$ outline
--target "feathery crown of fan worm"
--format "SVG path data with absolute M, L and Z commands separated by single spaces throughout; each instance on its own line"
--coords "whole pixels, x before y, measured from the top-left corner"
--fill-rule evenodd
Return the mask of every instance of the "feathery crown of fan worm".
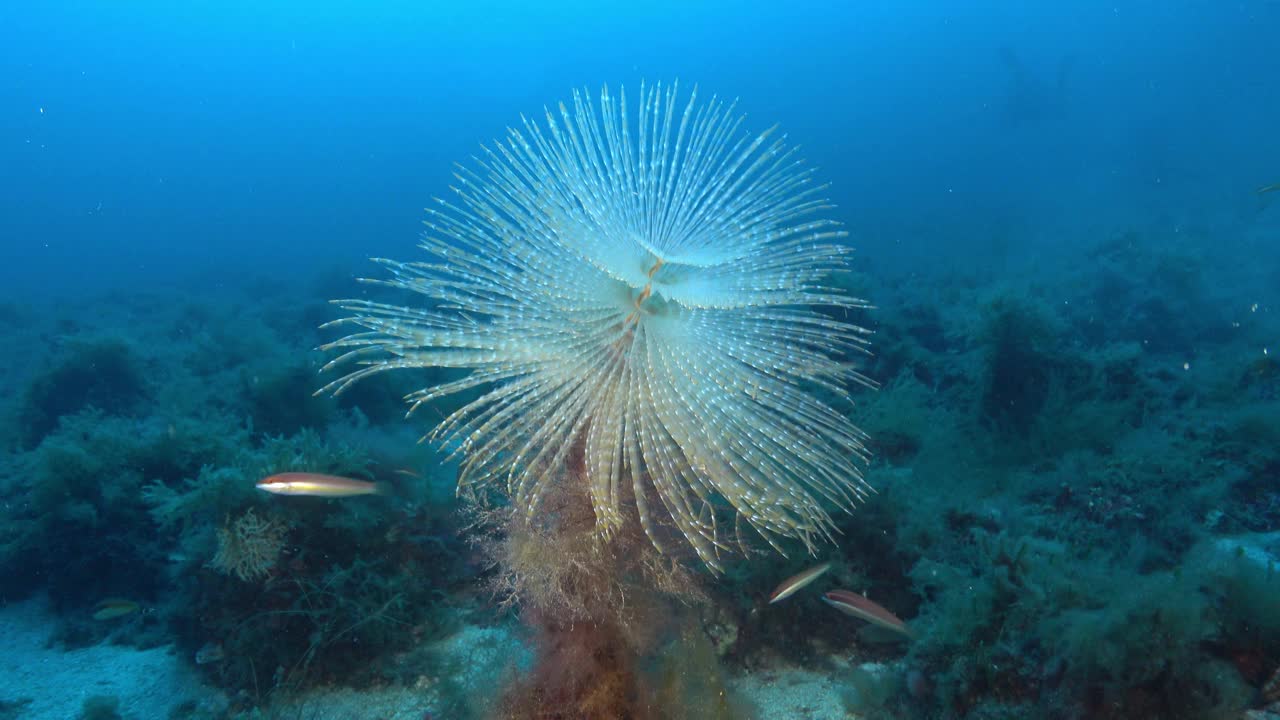
M 334 322 L 364 329 L 324 347 L 345 350 L 325 367 L 355 360 L 361 366 L 321 390 L 339 392 L 368 375 L 399 368 L 459 368 L 470 372 L 411 394 L 411 410 L 445 396 L 472 390 L 476 396 L 437 424 L 432 437 L 456 439 L 463 458 L 460 484 L 500 483 L 520 512 L 535 518 L 543 496 L 555 483 L 578 483 L 590 496 L 600 534 L 608 538 L 633 514 L 660 551 L 673 523 L 705 565 L 718 570 L 720 552 L 748 525 L 779 550 L 778 537 L 799 538 L 808 548 L 834 531 L 826 506 L 848 509 L 869 490 L 862 480 L 863 436 L 843 412 L 850 382 L 865 382 L 848 359 L 864 347 L 866 331 L 843 318 L 866 304 L 829 283 L 832 273 L 845 268 L 850 251 L 836 222 L 821 216 L 830 207 L 813 172 L 772 128 L 757 135 L 745 133 L 734 103 L 679 101 L 676 87 L 642 87 L 634 116 L 624 92 L 574 93 L 571 106 L 546 111 L 544 125 L 529 119 L 456 172 L 455 201 L 436 199 L 422 244 L 430 259 L 409 263 L 378 259 L 390 272 L 389 279 L 365 280 L 426 296 L 416 308 L 363 300 L 337 301 L 353 316 Z M 723 531 L 727 511 L 734 515 L 734 537 Z

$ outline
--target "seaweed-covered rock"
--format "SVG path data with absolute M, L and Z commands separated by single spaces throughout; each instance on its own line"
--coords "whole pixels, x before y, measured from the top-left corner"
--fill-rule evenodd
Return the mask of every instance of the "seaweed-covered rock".
M 49 368 L 32 379 L 25 391 L 20 416 L 25 441 L 28 447 L 36 445 L 55 428 L 60 418 L 91 406 L 110 414 L 125 414 L 134 410 L 145 395 L 146 387 L 144 372 L 130 347 L 120 339 L 70 342 L 62 357 Z

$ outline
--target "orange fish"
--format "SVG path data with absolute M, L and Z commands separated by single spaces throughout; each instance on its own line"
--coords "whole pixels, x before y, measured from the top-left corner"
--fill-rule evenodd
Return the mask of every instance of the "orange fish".
M 859 594 L 844 590 L 834 590 L 824 594 L 823 599 L 826 603 L 847 614 L 865 620 L 880 627 L 910 636 L 910 632 L 903 621 L 885 608 Z
M 382 493 L 382 487 L 376 483 L 337 476 L 304 472 L 288 472 L 270 476 L 258 482 L 256 488 L 273 494 L 328 497 L 332 498 Z
M 831 563 L 827 562 L 808 569 L 783 581 L 770 595 L 769 604 L 773 604 L 786 598 L 811 583 L 831 568 Z

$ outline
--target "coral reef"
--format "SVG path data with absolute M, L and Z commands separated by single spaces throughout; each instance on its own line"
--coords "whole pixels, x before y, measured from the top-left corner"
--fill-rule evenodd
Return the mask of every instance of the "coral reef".
M 440 717 L 691 717 L 1042 718 L 1261 718 L 1276 715 L 1280 607 L 1280 390 L 1273 266 L 1234 254 L 1232 229 L 1175 232 L 1152 225 L 1134 232 L 1067 238 L 1018 267 L 1021 237 L 1005 227 L 990 241 L 1008 270 L 994 277 L 986 256 L 936 267 L 913 255 L 909 271 L 831 274 L 832 293 L 875 297 L 876 356 L 832 353 L 885 383 L 854 406 L 820 382 L 800 386 L 871 434 L 868 480 L 878 491 L 852 517 L 818 494 L 840 547 L 773 534 L 777 554 L 711 485 L 696 485 L 676 510 L 716 533 L 708 550 L 720 574 L 708 575 L 646 473 L 690 458 L 758 472 L 766 449 L 803 468 L 811 446 L 784 456 L 758 414 L 733 426 L 739 440 L 680 456 L 673 451 L 711 435 L 661 436 L 662 424 L 633 425 L 651 455 L 594 455 L 589 440 L 606 398 L 525 385 L 564 411 L 523 425 L 497 406 L 476 424 L 509 440 L 489 467 L 459 461 L 486 446 L 463 435 L 420 445 L 399 399 L 421 387 L 457 388 L 455 395 L 417 396 L 424 419 L 461 418 L 494 387 L 468 386 L 466 366 L 374 374 L 335 399 L 309 397 L 318 382 L 321 304 L 309 301 L 305 271 L 291 286 L 249 280 L 178 298 L 137 293 L 35 309 L 0 305 L 0 334 L 15 351 L 0 358 L 9 391 L 0 397 L 0 580 L 7 601 L 46 595 L 57 620 L 39 622 L 48 657 L 81 645 L 149 647 L 219 689 L 214 705 L 175 704 L 173 718 L 302 717 L 342 714 L 327 703 L 340 697 L 352 717 L 394 706 Z M 642 356 L 675 376 L 667 388 L 714 399 L 715 376 L 658 341 L 696 316 L 676 311 L 694 276 L 640 257 L 617 279 L 617 301 L 598 316 L 537 316 L 548 324 L 523 337 L 476 334 L 489 345 L 448 350 L 454 360 L 573 335 L 581 341 L 547 363 Z M 252 487 L 265 474 L 291 470 L 325 471 L 387 484 L 390 495 L 343 500 L 268 497 Z M 822 604 L 822 593 L 839 587 L 863 594 L 907 621 L 915 637 L 889 640 Z M 449 309 L 463 300 L 427 297 L 421 312 L 449 326 L 414 330 L 457 341 L 496 317 Z M 246 516 L 273 528 L 270 551 L 237 576 L 228 541 Z M 526 299 L 554 301 L 533 281 L 577 265 L 572 256 L 528 252 Z M 821 561 L 832 567 L 816 584 L 773 606 L 766 595 L 780 580 Z M 477 189 L 503 176 L 489 154 L 462 190 L 501 219 L 506 207 Z M 547 200 L 561 215 L 512 219 L 491 241 L 520 226 L 589 221 Z M 615 327 L 628 353 L 588 353 L 601 326 Z M 697 360 L 732 347 L 706 334 L 689 337 Z M 0 717 L 29 713 L 27 688 L 0 702 Z M 530 468 L 525 495 L 499 463 L 520 458 Z M 698 416 L 709 429 L 744 407 L 718 404 Z M 399 288 L 373 285 L 365 301 L 400 306 Z M 395 268 L 406 285 L 441 279 L 417 265 Z M 381 356 L 372 350 L 357 360 L 417 363 L 445 354 Z M 653 398 L 623 411 L 626 425 L 643 409 L 680 414 Z M 697 308 L 722 320 L 760 306 Z M 822 304 L 813 312 L 845 321 L 842 307 Z M 433 215 L 437 237 L 455 227 Z M 538 500 L 534 514 L 510 497 Z M 800 470 L 775 475 L 788 488 Z

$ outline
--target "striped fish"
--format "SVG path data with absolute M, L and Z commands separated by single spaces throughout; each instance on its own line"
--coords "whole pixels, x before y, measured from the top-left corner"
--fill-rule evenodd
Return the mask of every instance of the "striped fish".
M 783 581 L 770 595 L 769 604 L 778 602 L 790 596 L 815 580 L 831 568 L 831 563 L 827 562 L 808 569 Z
M 101 621 L 122 617 L 139 611 L 140 607 L 137 602 L 123 598 L 108 598 L 101 601 L 94 606 L 93 619 Z
M 283 495 L 314 496 L 336 498 L 381 493 L 379 484 L 344 477 L 306 472 L 288 472 L 270 476 L 261 480 L 256 484 L 257 488 L 266 492 Z
M 847 590 L 834 590 L 824 594 L 823 599 L 826 603 L 846 614 L 865 620 L 880 627 L 900 633 L 909 637 L 911 633 L 902 620 L 885 608 L 861 595 Z

